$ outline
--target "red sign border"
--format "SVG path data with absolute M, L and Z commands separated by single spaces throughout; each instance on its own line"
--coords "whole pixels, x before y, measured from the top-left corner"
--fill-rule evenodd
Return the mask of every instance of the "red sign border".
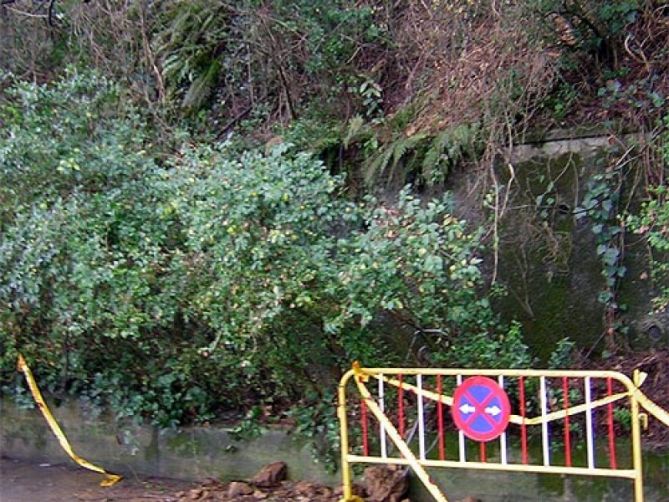
M 482 376 L 474 376 L 466 379 L 454 391 L 451 409 L 451 414 L 456 427 L 466 435 L 470 439 L 481 442 L 487 442 L 496 439 L 505 431 L 508 426 L 511 412 L 511 407 L 509 398 L 507 394 L 494 379 Z M 481 385 L 492 389 L 494 397 L 498 397 L 501 403 L 502 411 L 502 421 L 495 424 L 490 432 L 483 434 L 474 431 L 462 420 L 461 413 L 458 408 L 460 399 L 465 392 L 474 385 Z

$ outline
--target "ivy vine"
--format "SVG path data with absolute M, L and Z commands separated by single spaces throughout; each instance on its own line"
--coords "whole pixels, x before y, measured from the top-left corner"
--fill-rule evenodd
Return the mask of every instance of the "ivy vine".
M 596 253 L 601 263 L 601 272 L 604 279 L 604 288 L 598 293 L 598 301 L 605 306 L 605 321 L 607 332 L 611 335 L 620 327 L 616 320 L 616 314 L 626 307 L 619 303 L 616 293 L 620 280 L 624 278 L 627 270 L 623 263 L 624 253 L 624 227 L 618 215 L 618 208 L 621 196 L 623 175 L 620 168 L 616 167 L 605 172 L 596 174 L 591 177 L 586 186 L 586 191 L 581 205 L 575 208 L 574 213 L 577 220 L 588 218 L 591 224 L 591 231 L 595 238 Z

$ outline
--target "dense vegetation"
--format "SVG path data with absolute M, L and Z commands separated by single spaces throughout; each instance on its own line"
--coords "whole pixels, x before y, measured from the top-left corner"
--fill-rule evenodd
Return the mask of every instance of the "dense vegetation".
M 590 221 L 605 283 L 600 298 L 610 351 L 615 349 L 621 310 L 616 288 L 627 272 L 623 264 L 626 227 L 648 242 L 658 289 L 655 307 L 664 310 L 669 302 L 664 255 L 669 249 L 669 209 L 667 198 L 669 59 L 669 7 L 653 0 L 481 2 L 459 0 L 407 2 L 329 0 L 116 2 L 37 1 L 2 1 L 0 12 L 0 373 L 4 392 L 22 393 L 14 381 L 15 354 L 21 350 L 51 393 L 79 395 L 112 407 L 119 417 L 147 417 L 164 426 L 268 406 L 284 411 L 298 401 L 323 402 L 341 371 L 355 359 L 373 363 L 527 366 L 535 359 L 517 324 L 503 324 L 493 307 L 499 243 L 498 224 L 506 205 L 497 167 L 507 165 L 512 147 L 537 129 L 595 123 L 607 129 L 613 141 L 630 129 L 642 134 L 631 164 L 621 155 L 591 179 L 573 217 Z M 467 219 L 446 189 L 453 172 L 472 174 L 475 217 Z M 542 226 L 548 227 L 547 212 L 557 206 L 549 188 L 536 203 Z M 429 355 L 405 352 L 416 333 L 431 341 Z M 551 363 L 564 365 L 570 356 L 562 343 Z M 304 421 L 327 420 L 321 406 Z
M 488 302 L 475 293 L 482 280 L 477 253 L 480 235 L 452 216 L 448 197 L 422 204 L 405 189 L 391 209 L 368 197 L 356 203 L 343 196 L 343 177 L 331 175 L 319 160 L 306 153 L 291 155 L 279 146 L 266 155 L 255 152 L 235 153 L 224 143 L 217 146 L 186 146 L 157 163 L 146 125 L 133 108 L 122 105 L 118 88 L 102 77 L 71 72 L 46 87 L 23 83 L 8 89 L 1 115 L 5 132 L 0 157 L 3 166 L 0 192 L 3 202 L 0 256 L 4 369 L 11 372 L 17 349 L 43 364 L 43 381 L 54 388 L 111 400 L 125 416 L 151 415 L 162 425 L 207 418 L 220 407 L 236 409 L 255 399 L 298 399 L 306 389 L 321 392 L 324 374 L 334 381 L 340 369 L 356 358 L 380 362 L 388 356 L 382 334 L 388 326 L 413 330 L 437 327 L 458 346 L 463 337 L 494 336 L 495 323 Z M 496 351 L 491 348 L 460 362 L 472 364 Z M 458 362 L 451 345 L 442 356 Z

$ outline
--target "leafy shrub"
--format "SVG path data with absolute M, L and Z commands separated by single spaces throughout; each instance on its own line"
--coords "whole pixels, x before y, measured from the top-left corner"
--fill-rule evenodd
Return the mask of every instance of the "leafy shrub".
M 0 165 L 2 180 L 0 191 L 3 203 L 0 216 L 0 224 L 38 199 L 43 203 L 51 204 L 58 198 L 66 197 L 74 191 L 96 192 L 118 185 L 124 181 L 130 161 L 139 174 L 141 165 L 147 159 L 134 153 L 142 150 L 146 139 L 144 125 L 136 112 L 128 107 L 122 112 L 122 120 L 118 119 L 120 96 L 119 88 L 106 79 L 94 74 L 79 74 L 69 69 L 66 77 L 49 86 L 41 86 L 31 83 L 19 83 L 5 91 L 5 102 L 2 107 L 3 141 L 0 151 Z
M 451 203 L 448 196 L 423 204 L 405 188 L 399 195 L 398 203 L 391 208 L 380 205 L 372 199 L 368 199 L 368 207 L 373 208 L 367 215 L 365 228 L 355 233 L 348 242 L 340 242 L 340 252 L 349 258 L 340 272 L 340 280 L 346 295 L 345 316 L 358 315 L 364 325 L 375 317 L 379 306 L 394 315 L 408 327 L 415 329 L 438 327 L 454 334 L 487 325 L 486 308 L 478 310 L 476 287 L 481 285 L 480 259 L 475 255 L 478 244 L 478 236 L 467 231 L 465 222 L 451 216 Z
M 153 155 L 155 140 L 147 132 L 139 112 L 124 104 L 118 88 L 96 75 L 74 73 L 50 86 L 19 84 L 10 89 L 0 115 L 4 127 L 0 136 L 0 342 L 3 346 L 2 381 L 9 390 L 17 350 L 23 352 L 48 390 L 88 396 L 94 402 L 110 404 L 119 417 L 149 417 L 162 426 L 210 418 L 221 411 L 247 409 L 262 402 L 282 407 L 307 395 L 322 397 L 354 358 L 369 364 L 394 361 L 400 356 L 387 329 L 441 329 L 450 341 L 443 348 L 442 361 L 485 363 L 489 353 L 509 353 L 509 364 L 523 364 L 524 357 L 517 327 L 507 336 L 492 336 L 497 326 L 488 304 L 477 292 L 481 284 L 478 234 L 452 216 L 449 198 L 422 203 L 405 189 L 391 207 L 370 198 L 358 203 L 345 199 L 343 179 L 329 174 L 321 162 L 306 154 L 288 154 L 283 146 L 265 155 L 255 152 L 233 153 L 224 146 L 189 146 L 170 154 Z
M 492 335 L 482 330 L 457 339 L 435 358 L 441 365 L 455 367 L 494 368 L 527 368 L 533 365 L 534 360 L 527 345 L 523 342 L 520 323 L 514 321 L 505 333 Z M 486 300 L 482 300 L 483 306 L 487 307 Z
M 144 151 L 146 138 L 141 120 L 133 109 L 121 108 L 118 90 L 111 83 L 92 74 L 73 74 L 51 86 L 18 85 L 9 91 L 9 104 L 2 108 L 3 133 L 0 145 L 2 240 L 0 244 L 0 328 L 8 356 L 3 367 L 6 376 L 13 366 L 9 365 L 18 348 L 36 362 L 49 389 L 91 393 L 96 398 L 113 400 L 118 412 L 125 415 L 147 413 L 166 424 L 205 412 L 209 397 L 203 389 L 214 385 L 192 381 L 192 375 L 208 366 L 186 342 L 196 332 L 185 337 L 179 328 L 179 276 L 164 274 L 181 239 L 176 221 L 157 210 L 168 200 L 160 169 Z
M 568 338 L 561 338 L 557 343 L 555 348 L 548 358 L 548 368 L 553 369 L 563 369 L 572 367 L 574 364 L 574 359 L 576 347 L 576 343 Z

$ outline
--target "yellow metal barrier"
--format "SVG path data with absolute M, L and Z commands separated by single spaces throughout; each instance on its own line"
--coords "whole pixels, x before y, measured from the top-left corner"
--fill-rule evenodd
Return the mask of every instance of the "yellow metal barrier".
M 342 378 L 338 390 L 338 413 L 341 429 L 341 457 L 343 488 L 342 502 L 360 501 L 352 492 L 351 463 L 408 465 L 436 501 L 447 502 L 446 497 L 428 474 L 425 468 L 454 468 L 594 476 L 629 479 L 634 482 L 634 501 L 643 502 L 643 494 L 640 407 L 669 427 L 669 414 L 638 390 L 646 376 L 636 370 L 632 380 L 623 374 L 612 371 L 532 370 L 484 370 L 413 368 L 362 368 L 355 364 Z M 446 419 L 442 408 L 448 408 L 454 414 L 474 415 L 475 408 L 464 402 L 454 403 L 454 396 L 442 392 L 442 380 L 450 379 L 451 388 L 458 389 L 466 382 L 480 377 L 496 378 L 493 382 L 500 389 L 492 389 L 496 395 L 514 394 L 515 407 L 511 406 L 507 418 L 509 426 L 520 427 L 520 456 L 514 454 L 507 441 L 506 421 L 495 439 L 479 441 L 480 452 L 478 461 L 467 458 L 467 445 L 473 432 L 458 430 L 458 459 L 445 459 L 443 444 L 448 425 L 454 431 L 453 424 Z M 631 446 L 628 460 L 617 456 L 614 403 L 621 416 L 629 416 Z M 573 421 L 584 421 L 587 461 L 583 466 L 572 460 L 570 441 Z M 540 461 L 528 458 L 527 427 L 541 426 L 542 455 Z M 361 420 L 362 452 L 353 453 L 350 443 L 349 417 L 354 415 Z M 594 437 L 598 427 L 607 429 L 608 447 L 608 465 L 603 467 Z M 557 432 L 564 437 L 565 460 L 556 462 L 551 458 Z M 436 437 L 439 448 L 438 458 L 428 458 L 427 439 Z M 347 401 L 347 388 L 352 380 L 359 395 L 359 405 Z M 369 434 L 368 411 L 378 424 L 378 434 Z M 394 421 L 389 416 L 392 405 L 391 392 L 397 396 L 397 417 Z M 503 411 L 496 405 L 484 408 L 492 416 L 500 415 Z M 564 422 L 561 429 L 550 431 L 548 425 L 558 421 Z M 605 419 L 598 424 L 595 410 L 605 413 Z M 405 424 L 413 420 L 412 434 L 406 434 Z M 416 399 L 415 411 L 411 406 L 408 396 Z M 536 408 L 540 408 L 538 416 L 527 416 Z M 497 422 L 481 417 L 489 423 L 497 427 Z M 487 451 L 497 453 L 488 457 Z M 392 454 L 393 446 L 398 453 Z

